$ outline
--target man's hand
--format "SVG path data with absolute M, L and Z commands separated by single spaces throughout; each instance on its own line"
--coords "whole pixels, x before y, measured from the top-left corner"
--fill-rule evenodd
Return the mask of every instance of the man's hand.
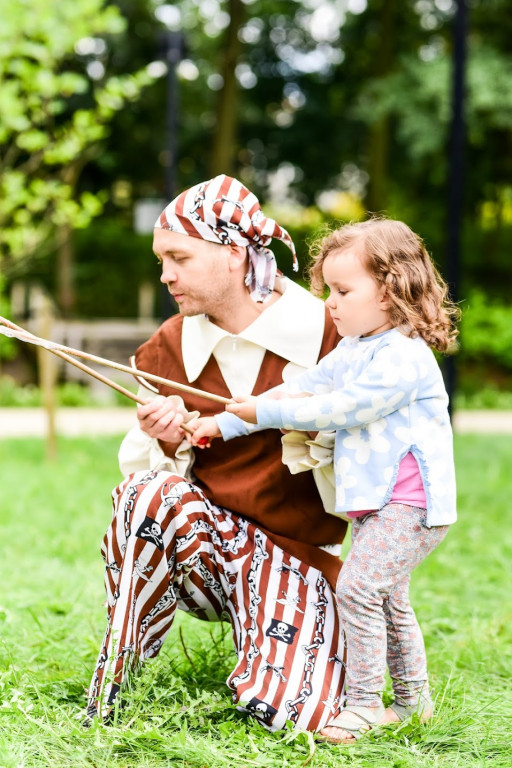
M 255 424 L 257 423 L 256 412 L 256 402 L 257 398 L 253 396 L 248 397 L 235 397 L 234 402 L 226 405 L 226 411 L 233 413 L 246 422 Z
M 211 440 L 222 436 L 216 420 L 214 417 L 201 417 L 189 423 L 188 427 L 192 430 L 192 434 L 187 434 L 187 439 L 193 446 L 201 448 L 210 447 L 211 445 Z
M 184 438 L 185 434 L 181 428 L 187 412 L 183 407 L 177 404 L 178 399 L 173 396 L 166 397 L 158 396 L 146 404 L 138 407 L 137 414 L 140 428 L 150 436 L 154 438 L 178 445 Z

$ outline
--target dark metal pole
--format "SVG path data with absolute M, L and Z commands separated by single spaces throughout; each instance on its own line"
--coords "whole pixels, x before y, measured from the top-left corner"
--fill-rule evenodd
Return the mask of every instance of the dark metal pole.
M 169 201 L 173 199 L 176 193 L 179 114 L 179 92 L 176 74 L 176 68 L 183 56 L 184 48 L 184 40 L 182 32 L 168 31 L 166 35 L 166 62 L 168 67 L 167 78 L 167 100 L 166 123 L 166 143 L 167 157 L 165 179 L 165 195 Z
M 166 158 L 164 184 L 166 201 L 170 202 L 176 196 L 177 178 L 178 139 L 179 119 L 179 95 L 178 82 L 175 69 L 183 57 L 185 47 L 183 33 L 174 31 L 166 31 L 164 40 L 165 50 L 164 56 L 167 66 L 166 133 Z M 163 320 L 177 312 L 178 308 L 165 286 L 163 286 L 161 312 Z
M 447 279 L 452 300 L 457 301 L 459 297 L 461 235 L 463 215 L 464 160 L 465 138 L 465 124 L 464 113 L 467 19 L 467 7 L 466 0 L 456 0 L 456 10 L 453 29 L 453 52 L 452 63 L 453 67 L 452 82 L 452 117 L 450 135 L 448 171 L 448 214 L 447 237 Z M 453 399 L 456 389 L 457 380 L 456 357 L 452 355 L 446 359 L 445 374 L 446 385 L 450 401 L 450 414 L 453 414 Z

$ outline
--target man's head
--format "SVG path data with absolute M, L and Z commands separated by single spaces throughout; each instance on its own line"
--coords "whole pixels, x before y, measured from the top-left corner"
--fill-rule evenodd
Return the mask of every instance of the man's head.
M 173 231 L 156 228 L 154 234 L 153 249 L 162 266 L 161 282 L 165 284 L 178 305 L 180 314 L 187 316 L 205 314 L 218 320 L 229 310 L 229 305 L 244 289 L 244 276 L 247 270 L 247 261 L 246 248 L 234 245 L 222 245 Z
M 258 199 L 241 182 L 228 176 L 220 175 L 213 179 L 199 184 L 183 192 L 166 207 L 155 224 L 154 249 L 163 264 L 162 281 L 168 284 L 170 292 L 176 296 L 182 314 L 195 314 L 208 311 L 190 300 L 193 293 L 209 286 L 211 294 L 230 289 L 226 276 L 232 278 L 242 270 L 251 298 L 255 301 L 265 301 L 272 293 L 277 268 L 274 255 L 267 247 L 273 238 L 281 239 L 292 250 L 295 270 L 297 263 L 294 246 L 289 234 L 274 221 L 263 214 Z M 174 259 L 175 270 L 165 271 L 164 254 L 173 254 L 176 248 L 185 260 Z M 194 268 L 189 277 L 179 274 L 179 264 Z

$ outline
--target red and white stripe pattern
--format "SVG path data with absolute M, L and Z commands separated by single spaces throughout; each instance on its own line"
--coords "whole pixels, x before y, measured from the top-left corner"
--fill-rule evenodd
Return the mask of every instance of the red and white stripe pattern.
M 174 474 L 153 471 L 139 472 L 127 479 L 113 492 L 114 516 L 101 550 L 106 562 L 106 587 L 109 607 L 107 628 L 90 689 L 89 715 L 107 716 L 127 671 L 136 663 L 158 654 L 179 607 L 201 619 L 230 621 L 238 661 L 227 681 L 237 707 L 252 714 L 271 730 L 282 729 L 288 720 L 301 729 L 318 730 L 344 706 L 344 646 L 332 591 L 321 573 L 278 548 L 258 528 L 228 511 L 212 506 L 199 489 Z
M 277 267 L 274 255 L 267 247 L 274 237 L 282 241 L 292 250 L 294 270 L 299 269 L 293 241 L 287 231 L 270 218 L 265 216 L 255 195 L 237 179 L 224 175 L 220 175 L 210 180 L 199 184 L 183 192 L 170 203 L 159 216 L 154 228 L 162 228 L 221 244 L 233 244 L 248 247 L 250 267 L 245 279 L 254 301 L 263 301 L 272 293 Z

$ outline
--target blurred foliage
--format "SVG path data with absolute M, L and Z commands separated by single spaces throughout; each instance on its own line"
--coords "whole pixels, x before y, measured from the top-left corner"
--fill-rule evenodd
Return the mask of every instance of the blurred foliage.
M 74 382 L 64 382 L 56 387 L 55 393 L 57 407 L 102 407 L 110 405 L 133 407 L 133 401 L 114 390 L 108 390 L 112 395 L 110 399 L 96 398 L 87 386 Z M 13 378 L 5 375 L 0 377 L 0 407 L 41 407 L 44 402 L 44 395 L 40 388 L 32 383 L 20 387 Z
M 512 372 L 512 305 L 492 300 L 481 291 L 474 290 L 470 295 L 465 303 L 461 332 L 463 349 L 465 358 L 469 361 L 485 363 L 492 359 L 504 368 Z
M 471 380 L 465 380 L 465 389 L 459 388 L 454 399 L 455 405 L 455 409 L 480 410 L 484 410 L 491 409 L 495 410 L 512 411 L 512 391 L 500 389 L 496 386 L 481 380 L 478 385 L 473 389 L 467 390 Z
M 58 226 L 84 227 L 101 211 L 104 198 L 99 190 L 75 192 L 77 181 L 84 165 L 98 150 L 98 144 L 108 133 L 107 126 L 113 115 L 139 96 L 142 88 L 153 80 L 146 71 L 102 78 L 101 84 L 89 78 L 81 53 L 92 48 L 106 56 L 108 38 L 123 31 L 125 23 L 115 6 L 105 7 L 104 0 L 78 0 L 65 4 L 52 0 L 26 0 L 16 3 L 0 0 L 0 108 L 2 115 L 0 130 L 0 275 L 8 276 L 27 269 L 27 262 L 33 254 L 48 245 Z
M 0 376 L 0 407 L 16 406 L 21 407 L 41 407 L 44 401 L 43 394 L 40 388 L 32 384 L 28 384 L 24 386 L 18 386 L 15 380 L 9 376 Z M 91 405 L 91 397 L 88 389 L 74 382 L 68 382 L 58 386 L 56 393 L 56 401 L 58 405 L 76 406 Z
M 323 227 L 381 211 L 404 220 L 422 235 L 438 266 L 445 272 L 451 255 L 447 249 L 449 159 L 448 146 L 451 119 L 454 0 L 320 0 L 308 4 L 283 0 L 116 0 L 77 0 L 57 15 L 56 0 L 24 0 L 3 15 L 10 21 L 0 33 L 2 103 L 19 164 L 37 164 L 21 193 L 15 175 L 4 205 L 12 207 L 31 256 L 30 273 L 59 297 L 59 256 L 46 241 L 55 224 L 82 226 L 103 207 L 99 220 L 75 233 L 72 272 L 76 287 L 71 314 L 83 316 L 133 316 L 137 309 L 137 285 L 142 281 L 158 281 L 158 270 L 151 254 L 151 237 L 133 233 L 133 205 L 142 198 L 165 198 L 171 184 L 177 191 L 211 176 L 219 152 L 227 158 L 225 171 L 236 174 L 259 195 L 264 208 L 288 228 L 296 243 L 303 275 L 309 242 Z M 460 363 L 464 368 L 461 385 L 474 390 L 490 379 L 494 387 L 510 386 L 505 329 L 500 330 L 498 318 L 480 307 L 509 307 L 512 235 L 512 20 L 508 0 L 467 0 L 466 158 L 463 185 L 463 243 L 459 292 L 464 312 Z M 178 123 L 176 169 L 170 178 L 169 112 Z M 279 266 L 292 277 L 289 252 L 276 244 Z M 171 100 L 172 73 L 178 82 L 179 99 Z M 232 123 L 226 126 L 225 109 L 230 103 Z M 172 46 L 180 35 L 180 55 Z M 19 100 L 10 108 L 14 89 Z M 475 287 L 487 298 L 475 298 Z
M 87 286 L 87 290 L 78 290 L 76 300 L 76 315 L 84 317 L 90 316 L 113 317 L 136 317 L 138 310 L 138 289 L 143 282 L 150 282 L 158 293 L 160 269 L 156 258 L 152 253 L 152 235 L 138 235 L 125 223 L 116 219 L 100 219 L 90 228 L 77 232 L 75 236 L 75 274 L 78 285 Z
M 510 302 L 491 298 L 481 290 L 474 289 L 462 304 L 461 342 L 459 356 L 459 366 L 462 372 L 461 387 L 464 394 L 478 407 L 495 407 L 490 404 L 499 401 L 504 408 L 504 394 L 508 394 L 512 406 L 512 306 Z
M 16 345 L 13 339 L 0 334 L 0 360 L 12 359 L 16 354 Z M 0 316 L 8 317 L 10 313 L 9 311 L 10 307 L 9 303 L 6 298 L 2 295 L 0 290 Z

